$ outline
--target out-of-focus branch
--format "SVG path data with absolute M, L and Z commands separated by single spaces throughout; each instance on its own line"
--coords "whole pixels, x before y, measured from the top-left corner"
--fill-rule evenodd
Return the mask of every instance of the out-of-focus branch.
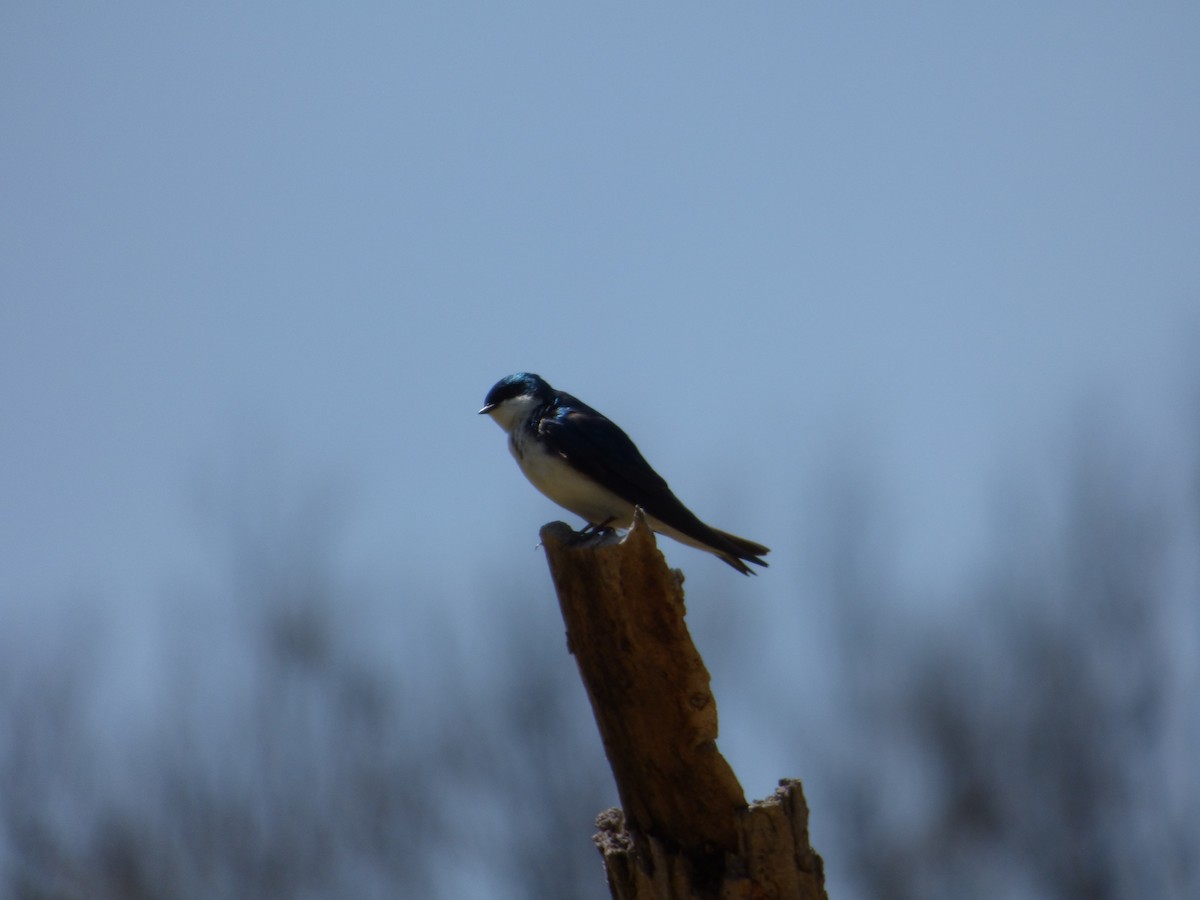
M 717 711 L 709 686 L 709 674 L 686 629 L 682 573 L 668 569 L 639 510 L 625 540 L 579 536 L 561 521 L 543 527 L 541 534 L 567 630 L 567 636 L 591 702 L 624 810 L 602 814 L 596 839 L 603 855 L 613 897 L 619 900 L 664 900 L 668 898 L 814 898 L 825 898 L 821 860 L 808 844 L 807 812 L 799 782 L 786 782 L 772 799 L 748 806 L 737 778 L 716 747 Z

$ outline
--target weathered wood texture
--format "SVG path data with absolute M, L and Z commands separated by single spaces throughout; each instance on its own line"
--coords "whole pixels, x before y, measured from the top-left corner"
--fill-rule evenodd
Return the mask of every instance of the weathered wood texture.
M 707 670 L 686 629 L 682 574 L 668 569 L 640 512 L 626 538 L 581 536 L 559 521 L 543 527 L 541 534 L 567 630 L 568 645 L 577 660 L 624 808 L 601 815 L 596 840 L 604 859 L 612 895 L 619 900 L 666 900 L 672 898 L 756 900 L 825 898 L 820 857 L 808 845 L 807 812 L 799 782 L 784 782 L 773 798 L 748 806 L 737 778 L 716 747 L 717 713 Z

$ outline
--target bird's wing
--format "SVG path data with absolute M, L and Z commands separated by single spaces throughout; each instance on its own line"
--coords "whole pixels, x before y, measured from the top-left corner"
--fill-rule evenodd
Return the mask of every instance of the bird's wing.
M 667 525 L 717 546 L 723 543 L 711 528 L 703 523 L 674 496 L 667 483 L 647 462 L 630 438 L 613 422 L 591 408 L 571 398 L 567 404 L 557 406 L 551 415 L 544 415 L 538 424 L 539 436 L 550 450 L 559 454 L 574 468 L 633 505 L 640 506 L 650 515 Z

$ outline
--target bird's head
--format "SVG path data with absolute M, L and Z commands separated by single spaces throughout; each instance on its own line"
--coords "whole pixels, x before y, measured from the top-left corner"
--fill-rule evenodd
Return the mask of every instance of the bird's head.
M 505 431 L 511 431 L 536 408 L 552 400 L 555 392 L 540 376 L 530 373 L 520 372 L 505 377 L 495 384 L 488 393 L 479 414 L 489 414 Z

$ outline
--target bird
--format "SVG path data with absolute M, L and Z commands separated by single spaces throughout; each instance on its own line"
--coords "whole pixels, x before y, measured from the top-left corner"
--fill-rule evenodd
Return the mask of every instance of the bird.
M 631 527 L 635 507 L 641 507 L 652 530 L 715 555 L 742 574 L 758 574 L 745 563 L 766 567 L 767 547 L 706 525 L 679 500 L 622 429 L 605 416 L 568 393 L 556 390 L 537 374 L 520 372 L 504 377 L 490 389 L 478 414 L 488 414 L 508 435 L 508 447 L 525 477 L 545 496 L 587 521 L 585 532 Z

